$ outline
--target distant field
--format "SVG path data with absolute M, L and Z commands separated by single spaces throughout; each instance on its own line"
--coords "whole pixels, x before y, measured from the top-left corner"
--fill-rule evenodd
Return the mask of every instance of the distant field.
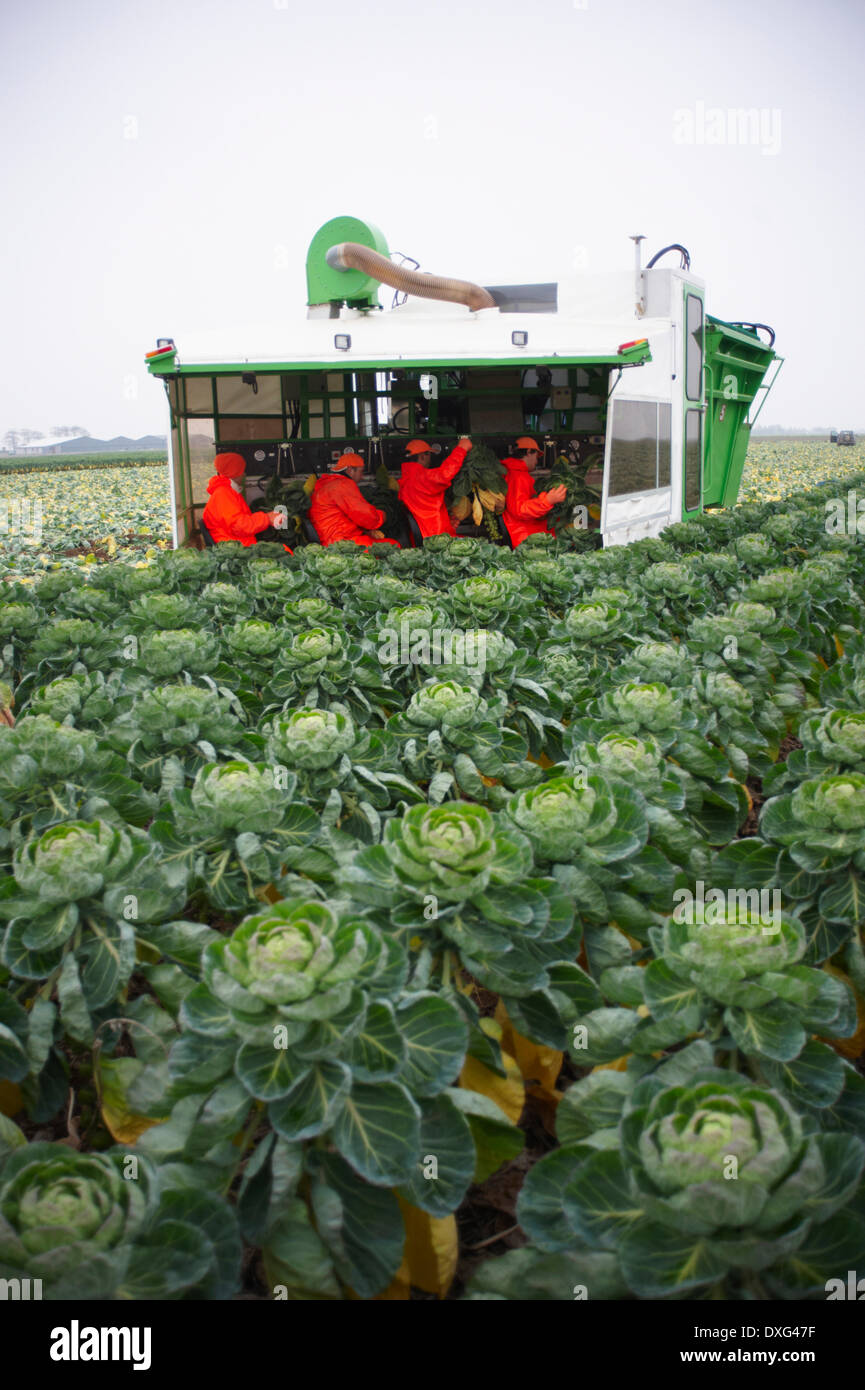
M 23 575 L 40 573 L 52 565 L 81 564 L 114 558 L 134 561 L 168 547 L 171 541 L 168 474 L 164 459 L 159 467 L 151 460 L 146 464 L 123 462 L 91 468 L 57 468 L 27 469 L 0 476 L 0 552 L 13 570 Z
M 52 566 L 92 564 L 115 558 L 140 561 L 171 545 L 168 477 L 164 459 L 147 456 L 73 456 L 7 461 L 0 466 L 0 556 L 10 571 L 25 576 L 37 574 Z M 848 479 L 865 471 L 865 445 L 844 448 L 811 439 L 794 440 L 753 439 L 747 456 L 740 495 L 742 501 L 774 500 L 836 478 L 844 488 Z
M 842 481 L 865 471 L 865 445 L 839 446 L 809 437 L 793 440 L 788 437 L 751 439 L 740 489 L 740 501 L 777 500 L 794 492 L 804 490 L 836 478 Z
M 104 453 L 26 456 L 0 455 L 0 471 L 52 471 L 69 469 L 144 466 L 149 465 L 153 466 L 166 463 L 166 453 L 163 449 L 154 451 L 132 452 L 116 454 Z

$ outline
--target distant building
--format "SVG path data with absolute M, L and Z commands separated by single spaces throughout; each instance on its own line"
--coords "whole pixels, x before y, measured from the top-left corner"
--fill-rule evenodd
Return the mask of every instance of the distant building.
M 15 452 L 21 456 L 59 454 L 65 452 L 86 452 L 85 448 L 77 446 L 87 440 L 87 436 L 51 436 L 31 441 L 29 444 L 19 446 Z
M 58 455 L 63 454 L 119 453 L 160 452 L 165 451 L 167 442 L 164 436 L 147 435 L 137 439 L 121 436 L 108 440 L 99 439 L 85 435 L 71 436 L 51 436 L 34 440 L 28 444 L 19 446 L 14 452 L 20 456 Z

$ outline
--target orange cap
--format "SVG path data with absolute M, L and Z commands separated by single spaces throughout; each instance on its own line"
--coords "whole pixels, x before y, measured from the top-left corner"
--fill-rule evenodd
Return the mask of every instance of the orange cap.
M 406 446 L 406 453 L 410 455 L 426 453 L 431 452 L 431 445 L 429 441 L 416 439 L 410 441 Z
M 216 454 L 214 461 L 215 470 L 217 474 L 231 479 L 240 477 L 246 470 L 246 462 L 241 454 L 229 452 Z
M 528 450 L 534 450 L 542 454 L 543 450 L 532 438 L 526 436 L 522 436 L 516 440 L 516 447 Z
M 330 465 L 330 471 L 341 471 L 356 467 L 364 468 L 365 462 L 362 456 L 356 453 L 345 453 Z

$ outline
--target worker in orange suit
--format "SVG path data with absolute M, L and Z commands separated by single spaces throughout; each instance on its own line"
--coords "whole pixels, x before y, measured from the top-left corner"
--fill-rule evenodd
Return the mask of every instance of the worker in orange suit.
M 317 480 L 312 493 L 309 515 L 323 546 L 328 546 L 347 539 L 363 547 L 382 542 L 399 547 L 399 542 L 384 537 L 380 529 L 385 519 L 385 513 L 365 500 L 358 486 L 364 465 L 363 457 L 355 453 L 345 453 L 335 461 L 328 472 Z
M 406 459 L 402 462 L 399 489 L 400 499 L 415 518 L 423 538 L 446 533 L 454 536 L 456 532 L 444 502 L 445 492 L 459 471 L 472 446 L 471 438 L 463 435 L 453 451 L 437 466 L 432 466 L 432 454 L 429 442 L 415 439 L 406 445 Z
M 535 495 L 532 475 L 537 468 L 542 453 L 537 443 L 531 437 L 521 437 L 516 441 L 517 455 L 503 460 L 507 478 L 507 499 L 502 519 L 515 549 L 531 534 L 551 531 L 543 518 L 558 503 L 566 498 L 567 488 L 561 484 Z
M 284 511 L 252 512 L 241 492 L 239 480 L 245 473 L 246 463 L 242 455 L 235 453 L 221 453 L 216 455 L 214 462 L 216 472 L 207 485 L 209 499 L 204 509 L 202 520 L 214 542 L 236 541 L 245 546 L 255 545 L 258 534 L 272 525 L 278 529 L 285 525 L 286 515 Z M 291 553 L 290 547 L 284 546 Z

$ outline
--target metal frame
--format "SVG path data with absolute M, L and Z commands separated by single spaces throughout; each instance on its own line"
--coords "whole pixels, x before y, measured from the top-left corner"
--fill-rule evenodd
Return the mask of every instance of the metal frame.
M 610 412 L 607 423 L 604 456 L 604 471 L 601 501 L 601 531 L 605 542 L 624 530 L 627 523 L 610 524 L 609 507 L 611 502 L 616 506 L 637 502 L 665 493 L 669 495 L 670 504 L 667 508 L 644 515 L 636 515 L 631 524 L 639 526 L 649 525 L 660 520 L 666 524 L 679 518 L 673 514 L 672 508 L 675 495 L 674 481 L 673 442 L 674 438 L 673 419 L 674 398 L 629 395 L 625 396 L 612 396 L 610 400 Z M 612 452 L 615 429 L 615 411 L 618 406 L 626 403 L 655 404 L 655 436 L 656 440 L 655 473 L 657 481 L 660 469 L 660 407 L 664 405 L 670 406 L 670 482 L 636 492 L 610 495 L 610 485 L 612 478 Z
M 706 460 L 705 456 L 707 431 L 705 426 L 706 398 L 705 376 L 707 359 L 706 348 L 706 315 L 704 291 L 683 279 L 682 284 L 682 328 L 683 356 L 681 376 L 682 422 L 682 444 L 681 519 L 698 516 L 703 513 L 706 470 Z M 701 308 L 701 361 L 699 375 L 699 398 L 689 397 L 687 390 L 689 332 L 688 321 L 688 302 L 689 296 L 699 300 Z M 700 455 L 699 500 L 696 506 L 687 507 L 687 435 L 688 415 L 693 411 L 700 415 Z
M 378 401 L 426 402 L 428 409 L 428 433 L 433 437 L 453 432 L 449 421 L 439 430 L 439 401 L 459 402 L 474 398 L 487 400 L 510 399 L 515 395 L 514 387 L 480 387 L 465 383 L 455 387 L 443 382 L 436 397 L 426 398 L 417 381 L 389 382 L 385 388 L 376 384 L 376 378 L 396 370 L 416 371 L 394 364 L 384 373 L 369 371 L 372 383 L 355 384 L 362 372 L 341 370 L 334 363 L 311 371 L 286 372 L 282 371 L 258 372 L 262 376 L 279 376 L 281 415 L 265 413 L 259 416 L 247 410 L 219 411 L 217 380 L 240 375 L 236 372 L 215 372 L 210 378 L 210 404 L 189 410 L 185 386 L 190 377 L 181 374 L 178 380 L 182 395 L 182 418 L 186 421 L 201 419 L 213 420 L 215 444 L 236 439 L 230 429 L 230 420 L 273 420 L 276 432 L 254 435 L 254 442 L 271 445 L 293 438 L 305 441 L 350 438 L 365 433 L 360 422 L 349 419 L 349 410 L 333 410 L 337 403 L 369 404 L 378 434 Z M 553 430 L 578 430 L 583 416 L 603 418 L 607 399 L 601 382 L 595 391 L 592 381 L 580 384 L 578 374 L 581 370 L 591 377 L 595 368 L 603 377 L 605 363 L 595 359 L 566 364 L 559 358 L 555 365 L 566 373 L 573 404 L 566 409 L 550 407 L 542 413 L 554 417 Z M 289 414 L 289 402 L 299 402 L 300 430 L 295 437 L 291 433 L 295 423 Z M 309 378 L 339 376 L 342 384 L 337 388 L 312 382 Z M 521 359 L 518 365 L 521 374 L 546 362 Z M 450 364 L 447 370 L 463 372 L 473 370 L 478 363 Z M 519 393 L 523 398 L 537 395 L 537 387 L 519 386 Z M 332 427 L 332 415 L 346 417 L 343 432 Z M 289 394 L 292 376 L 296 379 L 297 395 Z M 321 433 L 312 433 L 312 422 L 319 422 Z M 516 364 L 507 364 L 502 370 L 516 371 Z M 482 369 L 489 370 L 489 363 L 479 362 Z M 194 379 L 200 379 L 202 373 L 196 371 Z

